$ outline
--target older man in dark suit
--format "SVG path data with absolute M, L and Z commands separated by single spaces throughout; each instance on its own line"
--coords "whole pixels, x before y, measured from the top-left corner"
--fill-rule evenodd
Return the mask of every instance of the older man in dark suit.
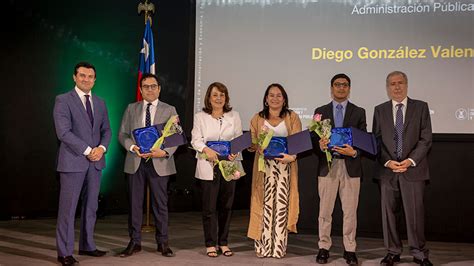
M 319 166 L 318 189 L 320 199 L 319 222 L 319 250 L 315 260 L 320 264 L 324 264 L 328 262 L 329 256 L 329 250 L 332 245 L 331 235 L 332 219 L 332 215 L 336 198 L 338 194 L 341 201 L 343 212 L 343 242 L 345 250 L 343 256 L 347 264 L 352 265 L 358 265 L 358 260 L 356 254 L 356 245 L 357 211 L 360 187 L 360 180 L 362 173 L 360 154 L 361 152 L 347 144 L 342 147 L 335 147 L 332 149 L 333 155 L 333 161 L 331 169 L 328 168 L 326 157 L 322 151 L 328 149 L 329 139 L 320 139 L 316 149 L 319 159 Z M 331 80 L 331 94 L 333 99 L 329 104 L 319 107 L 315 110 L 315 114 L 321 114 L 323 119 L 330 118 L 332 127 L 354 127 L 366 132 L 366 123 L 365 110 L 348 101 L 351 87 L 351 80 L 346 74 L 337 74 Z
M 427 155 L 432 143 L 432 133 L 429 109 L 427 103 L 422 101 L 407 98 L 408 82 L 406 74 L 399 71 L 389 73 L 386 79 L 387 90 L 390 100 L 375 107 L 373 126 L 373 131 L 378 141 L 380 150 L 378 156 L 378 168 L 377 177 L 380 183 L 384 243 L 388 252 L 381 262 L 382 265 L 392 265 L 400 260 L 400 255 L 402 251 L 402 244 L 397 227 L 397 219 L 400 214 L 402 205 L 405 214 L 409 248 L 415 263 L 427 266 L 432 264 L 428 258 L 429 252 L 425 245 L 424 224 L 424 211 L 423 200 L 425 183 L 429 178 L 429 169 Z
M 158 77 L 153 74 L 147 73 L 142 76 L 140 80 L 140 85 L 143 101 L 141 101 L 129 104 L 123 116 L 119 136 L 119 140 L 121 144 L 127 151 L 124 168 L 125 173 L 127 173 L 129 192 L 130 207 L 129 212 L 129 231 L 130 241 L 126 249 L 121 252 L 120 256 L 125 257 L 130 256 L 137 252 L 141 251 L 141 231 L 143 212 L 143 202 L 146 183 L 149 184 L 151 195 L 151 203 L 155 220 L 157 249 L 163 256 L 170 257 L 174 255 L 168 244 L 168 199 L 167 188 L 169 176 L 176 173 L 175 165 L 173 155 L 177 148 L 156 149 L 146 154 L 137 146 L 133 137 L 133 130 L 139 128 L 152 125 L 166 123 L 172 116 L 177 114 L 174 107 L 163 102 L 158 99 L 160 94 L 161 88 Z
M 106 105 L 104 101 L 96 96 L 90 93 L 96 79 L 95 66 L 82 61 L 75 66 L 73 77 L 76 84 L 75 88 L 71 91 L 56 97 L 53 114 L 56 133 L 61 145 L 58 152 L 57 169 L 60 175 L 60 193 L 56 237 L 58 253 L 58 261 L 63 265 L 74 265 L 78 261 L 72 256 L 74 248 L 74 222 L 77 203 L 81 196 L 82 202 L 81 226 L 79 244 L 79 255 L 85 255 L 97 257 L 103 256 L 107 253 L 97 249 L 93 238 L 100 187 L 101 172 L 105 165 L 105 159 L 103 155 L 106 151 L 110 141 L 111 133 Z

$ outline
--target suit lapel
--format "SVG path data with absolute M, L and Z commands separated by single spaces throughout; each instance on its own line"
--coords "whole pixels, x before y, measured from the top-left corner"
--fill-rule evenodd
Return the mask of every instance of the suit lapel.
M 99 102 L 97 97 L 94 95 L 92 95 L 93 112 L 94 122 L 94 126 L 92 127 L 97 127 L 99 122 L 99 112 L 100 114 L 99 107 L 100 109 L 98 102 Z
M 404 127 L 404 132 L 406 132 L 407 128 L 408 125 L 413 118 L 415 110 L 415 107 L 413 102 L 409 97 L 407 100 L 407 105 L 405 114 Z
M 386 122 L 382 122 L 385 126 L 385 132 L 391 132 L 390 137 L 386 139 L 389 142 L 387 146 L 390 150 L 391 151 L 395 151 L 396 144 L 395 143 L 395 130 L 393 114 L 393 109 L 392 102 L 391 100 L 387 102 L 386 102 L 384 106 L 383 107 L 383 111 L 384 117 L 383 117 Z M 395 155 L 391 153 L 390 156 L 391 156 Z
M 343 123 L 343 127 L 348 127 L 348 124 L 350 120 L 352 113 L 354 109 L 354 106 L 349 101 L 346 106 L 346 111 L 345 111 Z
M 134 110 L 135 114 L 136 115 L 132 115 L 132 119 L 134 117 L 138 118 L 133 122 L 135 125 L 134 129 L 144 127 L 143 120 L 143 108 L 144 103 L 145 102 L 141 101 L 137 103 L 136 102 Z
M 332 128 L 336 127 L 335 126 L 333 112 L 333 106 L 331 101 L 330 103 L 324 106 L 323 109 L 323 115 L 322 119 L 328 118 L 330 119 Z
M 164 115 L 163 109 L 163 105 L 159 100 L 157 106 L 157 107 L 154 118 L 154 124 L 159 124 L 166 123 L 166 122 L 162 116 Z M 165 122 L 160 122 L 163 121 Z
M 384 116 L 385 120 L 389 123 L 387 124 L 393 128 L 394 128 L 393 108 L 392 103 L 393 102 L 389 101 L 384 105 L 384 113 L 383 111 L 385 118 Z
M 85 124 L 92 128 L 92 126 L 89 119 L 89 116 L 88 116 L 81 99 L 80 98 L 76 91 L 73 89 L 70 94 L 71 96 L 73 105 L 74 105 L 81 111 L 79 111 L 81 115 L 85 121 Z

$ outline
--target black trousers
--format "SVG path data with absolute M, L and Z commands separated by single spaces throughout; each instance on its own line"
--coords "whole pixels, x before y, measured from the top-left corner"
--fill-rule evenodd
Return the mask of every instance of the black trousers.
M 229 230 L 231 217 L 231 213 L 234 197 L 236 180 L 227 181 L 223 178 L 217 165 L 214 170 L 214 180 L 199 180 L 202 194 L 202 213 L 205 243 L 205 247 L 212 247 L 217 245 L 221 246 L 225 246 L 229 243 L 227 241 Z
M 167 187 L 169 179 L 169 176 L 158 176 L 150 159 L 147 163 L 143 158 L 136 173 L 128 175 L 129 195 L 130 206 L 129 207 L 129 222 L 128 224 L 129 234 L 131 241 L 137 244 L 141 244 L 141 231 L 143 216 L 143 208 L 144 198 L 146 194 L 146 185 L 148 182 L 150 189 L 150 199 L 156 230 L 155 237 L 158 244 L 168 242 L 168 202 Z

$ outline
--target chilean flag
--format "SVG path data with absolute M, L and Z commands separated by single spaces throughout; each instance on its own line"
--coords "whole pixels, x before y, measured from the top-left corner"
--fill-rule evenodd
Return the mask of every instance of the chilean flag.
M 153 35 L 150 23 L 150 20 L 147 20 L 143 40 L 142 47 L 140 51 L 140 60 L 139 58 L 140 63 L 138 73 L 138 77 L 136 95 L 136 100 L 141 102 L 142 98 L 140 91 L 140 80 L 143 74 L 148 73 L 155 74 L 155 61 L 154 52 Z

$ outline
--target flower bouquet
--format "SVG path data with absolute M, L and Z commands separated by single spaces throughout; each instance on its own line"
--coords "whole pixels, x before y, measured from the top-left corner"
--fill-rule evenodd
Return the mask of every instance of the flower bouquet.
M 321 138 L 330 139 L 331 133 L 331 128 L 332 128 L 330 119 L 326 119 L 322 120 L 322 115 L 320 114 L 314 114 L 313 118 L 308 126 L 309 131 L 313 131 Z M 328 149 L 324 150 L 326 157 L 329 169 L 331 168 L 332 159 L 332 155 Z
M 217 163 L 222 175 L 226 181 L 236 180 L 245 175 L 245 172 L 239 166 L 236 161 L 221 160 Z
M 262 151 L 266 149 L 267 148 L 274 133 L 273 130 L 264 125 L 263 124 L 262 129 L 262 130 L 258 135 L 257 139 L 251 141 L 255 144 L 257 144 Z M 258 160 L 258 171 L 263 172 L 265 172 L 265 166 L 264 155 L 260 153 Z
M 179 119 L 178 115 L 174 115 L 169 118 L 164 127 L 161 133 L 163 133 L 161 135 L 156 141 L 153 145 L 151 149 L 159 149 L 162 147 L 165 138 L 177 133 L 178 134 L 182 134 L 183 132 L 182 128 L 179 123 Z M 152 157 L 150 157 L 145 161 L 147 161 Z
M 236 161 L 222 160 L 216 160 L 218 161 L 210 162 L 214 168 L 217 164 L 222 175 L 226 181 L 236 180 L 245 175 L 246 174 Z M 198 153 L 198 158 L 203 159 L 208 159 L 207 155 L 203 152 Z

